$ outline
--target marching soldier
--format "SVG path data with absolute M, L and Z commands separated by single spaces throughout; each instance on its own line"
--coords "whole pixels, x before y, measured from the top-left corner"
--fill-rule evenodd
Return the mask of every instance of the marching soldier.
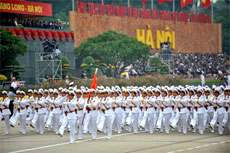
M 212 121 L 211 119 L 210 126 L 213 130 L 214 128 L 214 127 L 217 123 L 218 121 L 218 132 L 221 136 L 222 135 L 224 131 L 223 122 L 224 119 L 226 114 L 226 109 L 224 108 L 225 104 L 224 96 L 220 95 L 222 94 L 222 89 L 219 87 L 217 87 L 214 92 L 214 96 L 215 96 L 212 106 L 213 104 L 214 114 Z
M 115 117 L 114 124 L 116 128 L 117 133 L 120 134 L 122 131 L 122 124 L 123 112 L 124 110 L 120 107 L 122 107 L 122 103 L 121 98 L 119 95 L 120 95 L 120 93 L 117 89 L 115 92 L 114 90 L 113 96 L 114 94 L 113 100 L 112 98 L 113 104 L 112 102 L 113 106 L 111 106 L 115 109 L 114 114 L 115 112 Z
M 112 135 L 112 117 L 113 113 L 112 106 L 112 100 L 108 95 L 108 91 L 106 90 L 104 90 L 103 93 L 104 96 L 101 102 L 100 103 L 100 109 L 101 109 L 104 120 L 101 120 L 101 123 L 99 124 L 103 125 L 100 127 L 104 128 L 104 131 L 107 131 L 107 139 L 110 139 Z
M 10 98 L 9 100 L 8 95 L 6 91 L 2 91 L 2 97 L 0 97 L 0 121 L 1 121 L 3 117 L 5 121 L 5 134 L 7 135 L 9 132 L 10 126 L 9 122 L 9 118 L 11 113 L 9 108 L 10 102 Z
M 170 99 L 168 97 L 168 91 L 165 89 L 164 88 L 161 92 L 161 96 L 159 100 L 160 102 L 160 113 L 157 124 L 157 128 L 164 129 L 167 134 L 169 134 L 170 126 L 170 120 L 172 113 L 172 108 L 169 106 L 171 106 Z
M 191 126 L 194 128 L 196 125 L 198 129 L 200 134 L 203 134 L 205 129 L 204 121 L 204 117 L 205 109 L 204 111 L 205 97 L 203 95 L 203 90 L 202 88 L 198 88 L 196 91 L 196 95 L 194 101 L 193 100 L 194 104 L 194 116 L 195 122 L 196 124 Z
M 77 109 L 76 104 L 75 95 L 74 91 L 70 91 L 68 94 L 68 100 L 63 102 L 64 106 L 64 111 L 65 119 L 66 117 L 67 121 L 64 120 L 61 127 L 60 127 L 59 131 L 59 135 L 62 136 L 63 136 L 65 128 L 69 123 L 70 129 L 70 143 L 72 144 L 75 140 L 75 132 L 76 116 Z
M 95 96 L 95 90 L 93 89 L 91 89 L 90 95 L 91 97 L 92 98 L 88 99 L 85 105 L 87 111 L 89 116 L 89 125 L 90 125 L 89 129 L 92 134 L 92 138 L 93 140 L 96 139 L 97 133 L 97 124 L 98 108 L 99 102 L 97 98 Z
M 186 96 L 187 90 L 182 88 L 180 90 L 179 88 L 180 98 L 177 99 L 176 104 L 177 109 L 176 110 L 176 114 L 170 126 L 173 128 L 175 128 L 177 124 L 178 126 L 178 132 L 180 133 L 182 130 L 184 134 L 187 134 L 187 126 L 188 112 L 187 105 L 188 101 L 188 97 Z
M 138 119 L 140 111 L 139 106 L 139 101 L 138 94 L 136 89 L 132 89 L 134 90 L 131 90 L 131 97 L 129 101 L 128 102 L 131 113 L 131 123 L 133 130 L 135 134 L 138 133 L 138 121 L 139 123 Z
M 76 102 L 77 115 L 76 122 L 76 126 L 78 129 L 78 138 L 80 141 L 83 137 L 83 129 L 84 125 L 83 120 L 83 112 L 84 114 L 83 110 L 85 103 L 84 99 L 82 98 L 82 94 L 81 90 L 77 90 L 75 91 L 76 95 L 76 100 L 75 98 Z
M 224 91 L 224 96 L 225 104 L 226 114 L 223 122 L 224 126 L 223 124 L 224 128 L 226 123 L 227 123 L 227 126 L 230 131 L 230 86 L 228 87 L 226 87 Z

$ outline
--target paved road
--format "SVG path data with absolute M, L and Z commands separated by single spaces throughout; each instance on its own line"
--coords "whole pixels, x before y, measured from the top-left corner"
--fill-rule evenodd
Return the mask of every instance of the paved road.
M 70 152 L 89 153 L 156 153 L 174 153 L 178 152 L 195 153 L 199 152 L 206 153 L 230 153 L 230 139 L 229 135 L 230 133 L 227 129 L 224 135 L 221 136 L 216 133 L 214 134 L 207 132 L 203 135 L 195 134 L 190 132 L 186 135 L 180 134 L 182 133 L 172 132 L 168 135 L 164 133 L 156 132 L 152 134 L 141 132 L 137 134 L 130 133 L 116 134 L 109 140 L 106 139 L 106 135 L 102 133 L 98 133 L 98 136 L 96 140 L 91 140 L 90 134 L 85 134 L 83 140 L 78 140 L 73 144 L 69 144 L 69 134 L 70 133 L 66 132 L 63 138 L 51 132 L 46 130 L 45 135 L 40 135 L 33 131 L 29 131 L 26 135 L 19 134 L 18 127 L 12 128 L 9 135 L 4 135 L 4 122 L 1 122 L 0 125 L 0 153 L 13 152 L 44 153 L 66 153 Z

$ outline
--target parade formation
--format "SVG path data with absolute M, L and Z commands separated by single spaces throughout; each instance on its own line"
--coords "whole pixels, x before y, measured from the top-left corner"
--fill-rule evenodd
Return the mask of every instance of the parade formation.
M 142 130 L 151 134 L 155 132 L 164 132 L 169 135 L 171 130 L 176 130 L 180 133 L 187 134 L 189 130 L 195 133 L 198 131 L 200 135 L 210 132 L 214 133 L 215 128 L 221 136 L 225 130 L 230 130 L 230 86 L 217 86 L 213 85 L 212 88 L 205 86 L 177 86 L 136 87 L 131 86 L 127 87 L 121 87 L 117 86 L 109 87 L 99 86 L 95 89 L 91 89 L 81 86 L 80 88 L 74 87 L 54 89 L 48 89 L 28 90 L 27 94 L 23 91 L 17 91 L 14 101 L 14 106 L 13 111 L 9 109 L 10 100 L 6 91 L 2 91 L 2 96 L 0 100 L 0 120 L 4 119 L 5 123 L 5 134 L 10 134 L 10 127 L 16 127 L 17 124 L 20 124 L 20 131 L 24 136 L 28 129 L 35 131 L 40 134 L 45 134 L 45 129 L 52 131 L 56 134 L 62 137 L 65 131 L 70 131 L 70 143 L 75 142 L 75 134 L 78 134 L 78 139 L 83 139 L 84 134 L 91 133 L 92 139 L 96 139 L 98 131 L 107 134 L 107 139 L 111 139 L 112 132 L 121 133 L 126 131 L 137 133 Z

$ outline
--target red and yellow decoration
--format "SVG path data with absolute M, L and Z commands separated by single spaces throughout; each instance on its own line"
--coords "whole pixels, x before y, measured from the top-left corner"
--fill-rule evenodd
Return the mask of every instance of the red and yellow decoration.
M 52 4 L 44 3 L 32 2 L 28 1 L 16 0 L 8 1 L 10 0 L 1 0 L 0 5 L 0 12 L 14 13 L 21 14 L 37 15 L 40 16 L 52 16 Z

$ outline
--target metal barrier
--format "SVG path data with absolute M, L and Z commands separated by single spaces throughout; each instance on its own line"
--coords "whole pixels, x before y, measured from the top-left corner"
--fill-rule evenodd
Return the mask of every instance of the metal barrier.
M 174 71 L 174 56 L 175 58 L 174 54 L 159 54 L 159 56 L 162 62 L 163 63 L 168 66 L 170 74 L 171 73 L 175 72 Z

